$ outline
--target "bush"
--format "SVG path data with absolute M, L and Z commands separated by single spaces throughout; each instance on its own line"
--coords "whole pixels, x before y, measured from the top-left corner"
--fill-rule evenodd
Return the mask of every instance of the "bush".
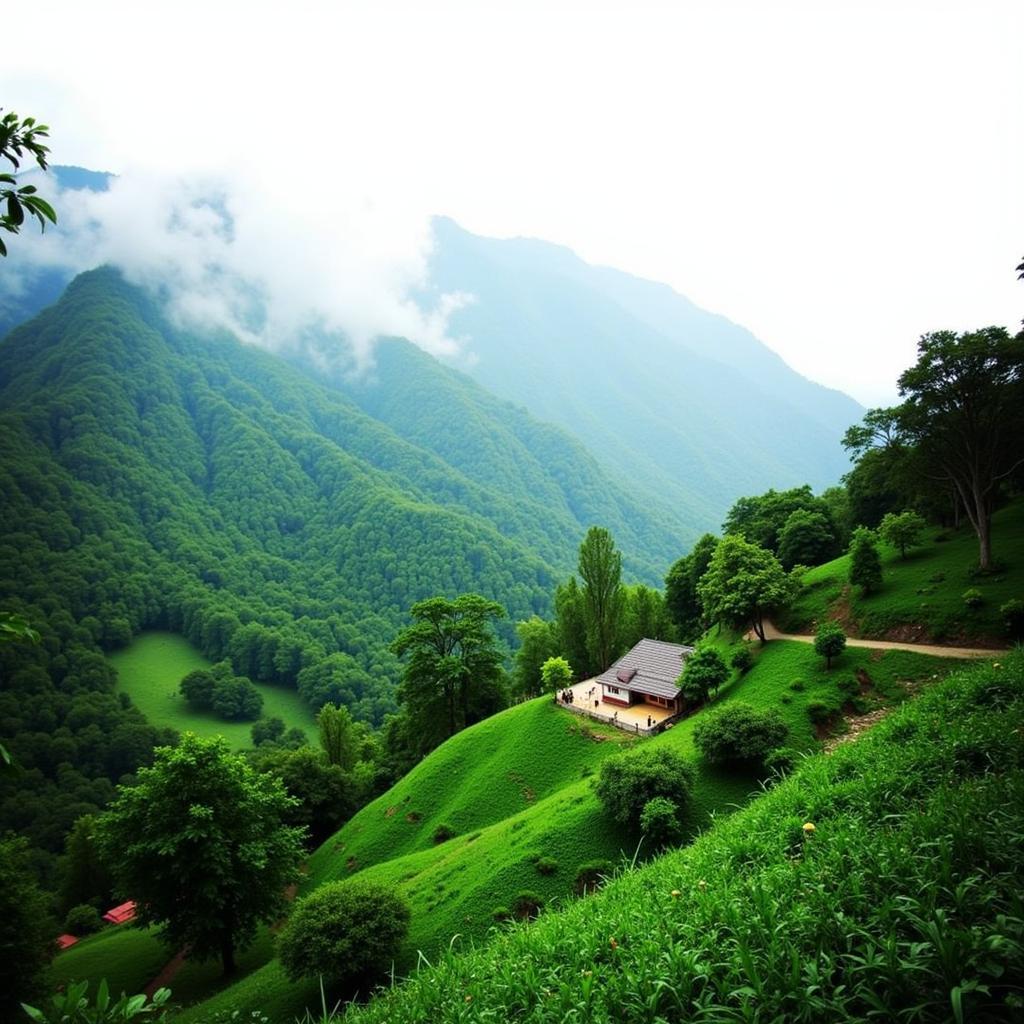
M 103 926 L 103 920 L 96 908 L 89 904 L 79 904 L 69 910 L 64 923 L 64 928 L 67 933 L 77 936 L 87 935 L 99 931 Z
M 645 804 L 640 816 L 640 826 L 643 833 L 656 847 L 661 848 L 679 841 L 682 833 L 678 806 L 671 800 L 664 797 L 655 797 Z
M 278 937 L 278 955 L 290 981 L 322 975 L 348 989 L 360 988 L 364 992 L 374 982 L 386 975 L 408 930 L 410 916 L 409 909 L 391 886 L 356 879 L 324 885 L 296 903 L 294 910 Z
M 556 859 L 549 857 L 539 857 L 534 862 L 535 869 L 542 875 L 549 876 L 555 873 L 558 869 L 559 864 Z
M 536 918 L 544 908 L 544 899 L 538 894 L 531 891 L 523 891 L 514 898 L 511 905 L 512 916 L 521 920 L 531 920 Z
M 829 722 L 833 716 L 835 710 L 828 705 L 820 701 L 810 702 L 807 708 L 808 714 L 812 722 L 819 725 L 823 725 Z
M 432 838 L 435 845 L 442 843 L 452 838 L 457 834 L 455 829 L 450 825 L 446 823 L 441 823 L 435 829 Z
M 804 691 L 806 687 L 804 682 L 800 679 L 795 679 L 790 683 L 789 688 L 795 692 L 800 692 Z
M 826 667 L 830 670 L 832 659 L 840 656 L 846 647 L 847 637 L 841 626 L 836 621 L 824 621 L 819 625 L 815 636 L 814 645 L 815 651 L 818 655 L 826 658 Z
M 718 690 L 728 677 L 729 671 L 720 654 L 713 648 L 699 648 L 686 659 L 679 681 L 683 697 L 688 705 L 697 704 L 707 700 L 709 693 Z
M 780 778 L 787 776 L 797 764 L 800 756 L 798 752 L 790 748 L 778 747 L 769 753 L 764 762 L 765 768 L 773 775 Z
M 187 674 L 180 682 L 179 689 L 191 708 L 198 710 L 208 710 L 212 707 L 213 693 L 216 682 L 215 678 L 210 672 L 202 670 L 196 670 Z
M 495 908 L 492 912 L 492 918 L 497 922 L 502 923 L 507 922 L 513 919 L 513 915 L 511 910 L 507 907 L 502 906 Z
M 638 825 L 645 805 L 656 797 L 664 797 L 673 801 L 681 813 L 685 808 L 693 787 L 695 775 L 693 767 L 680 755 L 671 749 L 660 748 L 636 753 L 622 754 L 609 758 L 602 764 L 596 788 L 597 795 L 614 819 L 624 824 Z
M 851 584 L 861 586 L 864 593 L 868 594 L 878 589 L 882 582 L 882 574 L 881 561 L 878 553 L 875 534 L 865 527 L 859 527 L 854 532 L 850 548 L 851 557 L 849 579 Z
M 971 588 L 962 593 L 962 599 L 967 607 L 972 610 L 976 610 L 982 606 L 984 602 L 984 597 L 981 591 L 976 588 Z
M 611 876 L 614 869 L 613 863 L 609 860 L 597 860 L 585 863 L 578 868 L 574 882 L 574 892 L 578 895 L 583 895 L 597 891 L 606 879 Z
M 1024 640 L 1024 600 L 1018 599 L 1011 599 L 1002 605 L 999 610 L 1001 616 L 1003 620 L 1005 629 L 1011 640 Z
M 279 743 L 285 734 L 286 728 L 284 721 L 279 717 L 258 720 L 250 729 L 251 737 L 254 746 L 259 746 L 262 742 Z
M 220 717 L 227 720 L 258 719 L 262 709 L 263 697 L 251 681 L 245 677 L 235 677 L 229 676 L 216 681 L 213 689 L 212 710 Z
M 733 763 L 762 764 L 771 750 L 783 744 L 789 730 L 776 711 L 759 710 L 748 704 L 737 702 L 728 705 L 709 715 L 694 728 L 694 742 L 710 764 L 726 764 Z
M 730 666 L 744 675 L 752 667 L 754 659 L 751 650 L 747 647 L 743 647 L 735 652 L 730 661 Z

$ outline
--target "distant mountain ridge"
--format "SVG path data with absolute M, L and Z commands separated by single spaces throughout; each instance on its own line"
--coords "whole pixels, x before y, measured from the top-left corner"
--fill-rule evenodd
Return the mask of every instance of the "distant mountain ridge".
M 849 466 L 839 443 L 843 432 L 864 413 L 852 398 L 804 379 L 745 329 L 701 309 L 668 287 L 609 268 L 589 266 L 566 248 L 531 239 L 498 240 L 472 235 L 447 218 L 436 218 L 434 226 L 437 243 L 431 264 L 431 293 L 459 290 L 472 294 L 475 300 L 452 315 L 451 333 L 463 337 L 471 357 L 462 369 L 494 392 L 575 433 L 603 463 L 630 482 L 636 493 L 652 493 L 673 507 L 690 530 L 716 529 L 731 503 L 740 495 L 809 482 L 816 490 L 833 484 Z

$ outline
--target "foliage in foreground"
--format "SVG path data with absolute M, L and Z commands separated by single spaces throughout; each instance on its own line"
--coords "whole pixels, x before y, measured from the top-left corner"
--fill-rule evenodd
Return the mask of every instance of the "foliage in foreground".
M 971 668 L 917 699 L 857 743 L 810 761 L 754 804 L 719 824 L 691 846 L 612 882 L 601 893 L 461 956 L 452 955 L 366 1007 L 351 1008 L 344 1019 L 352 1024 L 493 1020 L 623 1022 L 694 1019 L 811 1021 L 881 1019 L 1007 1021 L 1024 1006 L 1024 910 L 1022 906 L 1020 848 L 1024 830 L 1024 769 L 1019 731 L 1024 725 L 1024 656 L 1016 654 L 1001 664 Z
M 116 1024 L 142 1018 L 163 1020 L 162 1009 L 171 996 L 170 989 L 160 988 L 154 992 L 151 1001 L 145 994 L 129 995 L 122 993 L 117 999 L 111 996 L 106 980 L 99 982 L 94 999 L 90 1001 L 88 993 L 89 982 L 81 982 L 70 985 L 66 992 L 57 993 L 52 998 L 49 1006 L 41 1008 L 24 1005 L 25 1014 L 36 1024 Z

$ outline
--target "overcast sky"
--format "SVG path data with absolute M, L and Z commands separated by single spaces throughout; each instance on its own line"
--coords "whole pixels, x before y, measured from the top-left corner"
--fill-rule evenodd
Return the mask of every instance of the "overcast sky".
M 267 219 L 275 231 L 315 231 L 297 199 L 305 195 L 343 222 L 345 209 L 383 211 L 397 252 L 419 244 L 417 217 L 445 213 L 479 234 L 535 236 L 568 245 L 585 259 L 667 282 L 694 301 L 748 327 L 802 373 L 870 404 L 891 401 L 897 374 L 913 361 L 917 336 L 928 330 L 1018 324 L 1024 314 L 1024 287 L 1012 270 L 1024 255 L 1024 3 L 965 0 L 958 3 L 858 2 L 560 3 L 217 3 L 57 3 L 35 0 L 22 32 L 8 40 L 0 81 L 0 105 L 51 124 L 53 160 L 123 173 L 236 175 L 290 216 Z M 381 254 L 367 263 L 402 281 Z M 315 285 L 330 290 L 332 262 Z

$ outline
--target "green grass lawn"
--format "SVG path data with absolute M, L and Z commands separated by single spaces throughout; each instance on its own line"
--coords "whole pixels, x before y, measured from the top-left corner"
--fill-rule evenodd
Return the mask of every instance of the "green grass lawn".
M 955 533 L 930 529 L 921 544 L 908 552 L 904 561 L 897 550 L 880 544 L 884 581 L 879 592 L 863 597 L 858 587 L 848 587 L 849 555 L 810 570 L 805 577 L 803 589 L 790 608 L 776 617 L 779 628 L 791 632 L 809 631 L 814 623 L 832 617 L 848 620 L 856 636 L 954 643 L 975 640 L 1006 643 L 998 608 L 1011 598 L 1024 598 L 1024 500 L 1018 499 L 999 511 L 993 519 L 993 556 L 999 567 L 990 575 L 975 577 L 971 573 L 978 560 L 977 538 L 967 525 Z M 971 587 L 981 591 L 984 603 L 978 610 L 968 610 L 961 595 Z
M 224 736 L 235 750 L 251 746 L 250 732 L 253 722 L 225 722 L 212 713 L 192 710 L 178 691 L 180 680 L 192 670 L 210 668 L 211 663 L 183 638 L 173 633 L 154 631 L 141 634 L 126 648 L 107 656 L 118 674 L 117 691 L 129 693 L 133 702 L 152 724 L 193 732 L 203 737 Z M 280 717 L 288 728 L 299 727 L 312 743 L 316 738 L 312 712 L 296 692 L 285 687 L 256 683 L 264 699 L 262 717 Z
M 70 982 L 88 979 L 94 984 L 106 977 L 111 993 L 139 993 L 159 972 L 172 955 L 157 938 L 154 931 L 135 928 L 129 924 L 106 928 L 95 935 L 83 939 L 74 946 L 58 954 L 52 964 L 49 977 L 53 986 L 65 986 Z
M 593 793 L 593 781 L 602 760 L 624 747 L 638 743 L 670 746 L 696 759 L 692 733 L 702 711 L 655 738 L 638 741 L 620 733 L 598 743 L 579 730 L 581 721 L 543 697 L 507 711 L 461 733 L 436 750 L 385 795 L 366 807 L 312 855 L 303 893 L 329 880 L 360 874 L 400 891 L 413 910 L 410 934 L 396 966 L 403 973 L 416 965 L 421 953 L 432 962 L 447 949 L 483 940 L 497 927 L 493 914 L 525 889 L 539 893 L 552 908 L 570 902 L 577 868 L 587 861 L 606 858 L 621 868 L 633 859 L 639 837 L 613 824 Z M 899 651 L 848 650 L 829 670 L 809 645 L 776 640 L 756 650 L 755 667 L 723 688 L 716 703 L 742 699 L 756 706 L 777 708 L 790 728 L 789 745 L 811 753 L 819 746 L 807 706 L 817 702 L 837 711 L 848 698 L 840 684 L 865 671 L 873 684 L 863 698 L 868 702 L 902 700 L 904 682 L 943 676 L 956 666 L 955 662 Z M 194 1023 L 215 1012 L 263 1010 L 276 1020 L 292 1020 L 318 994 L 315 986 L 290 986 L 274 961 L 180 1018 Z M 690 816 L 690 837 L 762 792 L 756 778 L 708 768 L 700 761 Z M 439 823 L 453 825 L 456 836 L 435 845 L 432 836 Z M 535 862 L 539 855 L 557 864 L 553 874 L 539 874 Z M 724 635 L 716 640 L 727 652 L 735 643 Z

